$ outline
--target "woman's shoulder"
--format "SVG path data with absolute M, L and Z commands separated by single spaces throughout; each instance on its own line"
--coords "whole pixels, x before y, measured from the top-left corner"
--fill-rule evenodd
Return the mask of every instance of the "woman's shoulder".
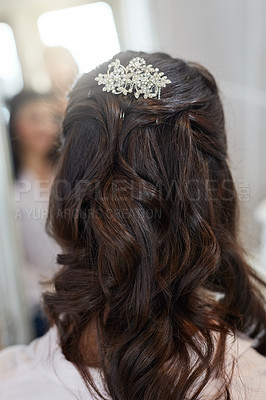
M 232 382 L 231 383 L 232 399 L 239 399 L 266 400 L 266 357 L 257 352 L 255 348 L 256 342 L 245 335 L 239 333 L 235 339 L 236 340 L 232 340 L 228 347 L 227 354 L 227 359 L 230 366 L 232 366 L 231 359 L 234 362 Z
M 0 396 L 1 400 L 46 400 L 50 399 L 63 400 L 72 400 L 78 397 L 80 399 L 90 399 L 87 389 L 82 379 L 73 365 L 65 359 L 58 342 L 58 336 L 55 328 L 52 328 L 46 335 L 41 338 L 34 340 L 29 346 L 12 346 L 0 352 Z M 92 371 L 92 375 L 96 382 L 100 379 L 96 371 Z
M 49 348 L 52 353 L 55 349 L 55 341 L 54 332 L 51 332 L 43 337 L 34 341 L 29 345 L 19 345 L 8 347 L 0 352 L 0 398 L 4 400 L 36 399 L 41 400 L 46 400 L 48 397 L 65 400 L 72 399 L 64 392 L 62 398 L 62 386 L 56 380 L 52 378 L 47 363 L 47 368 L 45 368 L 46 361 L 48 360 L 47 356 L 49 341 L 52 345 L 53 349 Z M 40 357 L 42 352 L 42 357 Z
M 252 339 L 251 339 L 245 335 L 240 333 L 237 337 L 236 341 L 234 345 L 235 350 L 234 351 L 236 352 L 239 363 L 247 366 L 248 364 L 251 369 L 254 365 L 257 368 L 262 368 L 262 369 L 266 368 L 266 356 L 261 355 L 256 349 L 256 345 L 257 341 Z

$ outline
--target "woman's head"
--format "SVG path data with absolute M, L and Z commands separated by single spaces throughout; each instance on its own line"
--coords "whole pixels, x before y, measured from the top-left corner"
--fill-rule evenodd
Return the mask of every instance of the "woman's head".
M 99 72 L 106 72 L 108 63 L 104 64 L 95 71 L 84 75 L 78 82 L 70 95 L 68 107 L 64 122 L 64 137 L 66 144 L 59 174 L 60 179 L 65 179 L 67 184 L 59 185 L 60 195 L 66 199 L 70 191 L 80 191 L 79 181 L 90 186 L 90 190 L 98 189 L 90 199 L 98 196 L 101 187 L 109 191 L 108 195 L 115 203 L 115 198 L 120 196 L 109 196 L 121 190 L 122 197 L 134 202 L 130 205 L 140 211 L 152 209 L 152 201 L 156 199 L 156 206 L 165 206 L 171 214 L 173 209 L 184 212 L 184 218 L 189 218 L 195 208 L 201 208 L 201 213 L 213 224 L 230 223 L 223 213 L 223 208 L 235 210 L 235 195 L 232 180 L 227 164 L 227 155 L 223 111 L 216 84 L 213 78 L 203 67 L 161 54 L 146 54 L 145 58 L 147 62 L 165 73 L 171 81 L 162 91 L 161 99 L 135 99 L 134 94 L 116 95 L 104 92 L 94 79 Z M 135 56 L 144 54 L 127 52 L 117 56 L 124 66 Z M 134 198 L 134 192 L 142 193 L 143 201 Z M 164 224 L 172 219 L 164 215 Z M 77 203 L 82 197 L 76 192 Z M 188 224 L 196 224 L 194 218 Z M 102 207 L 101 201 L 96 208 Z
M 23 158 L 34 155 L 42 160 L 48 158 L 53 151 L 55 145 L 58 141 L 59 125 L 59 115 L 56 107 L 54 98 L 48 94 L 41 95 L 33 91 L 25 90 L 12 99 L 10 106 L 11 111 L 10 120 L 10 133 L 15 162 L 15 166 L 17 169 Z
M 71 93 L 63 127 L 65 144 L 51 198 L 49 218 L 49 229 L 64 250 L 57 261 L 64 266 L 55 278 L 55 293 L 47 294 L 45 299 L 48 312 L 60 330 L 62 347 L 66 356 L 77 365 L 85 380 L 91 383 L 84 361 L 89 350 L 79 351 L 81 338 L 90 322 L 96 321 L 100 364 L 112 399 L 185 399 L 198 379 L 203 377 L 191 398 L 196 399 L 210 377 L 209 364 L 223 380 L 220 394 L 226 392 L 228 383 L 223 375 L 225 336 L 228 331 L 247 330 L 254 322 L 254 335 L 266 325 L 262 304 L 258 298 L 248 299 L 244 291 L 250 289 L 249 269 L 243 259 L 236 235 L 236 193 L 228 166 L 223 110 L 215 80 L 209 72 L 198 64 L 190 63 L 158 53 L 153 54 L 126 52 L 115 55 L 125 67 L 135 56 L 143 57 L 147 63 L 163 72 L 171 82 L 162 89 L 160 99 L 135 98 L 134 93 L 120 94 L 106 93 L 95 79 L 99 73 L 106 74 L 109 62 L 80 78 Z M 211 331 L 220 331 L 220 340 L 215 351 Z M 190 361 L 191 352 L 197 354 L 198 362 L 193 366 Z

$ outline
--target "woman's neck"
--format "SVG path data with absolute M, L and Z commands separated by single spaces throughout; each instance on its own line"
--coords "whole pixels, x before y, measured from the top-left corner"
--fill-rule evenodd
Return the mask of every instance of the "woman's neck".
M 97 335 L 96 320 L 92 320 L 87 327 L 81 337 L 80 344 L 80 351 L 83 356 L 84 361 L 88 367 L 96 368 L 100 368 L 100 359 L 99 352 Z
M 52 172 L 52 168 L 50 163 L 45 157 L 41 158 L 40 156 L 32 154 L 28 154 L 21 157 L 21 168 L 27 170 L 32 171 L 36 178 L 42 180 L 50 180 L 51 178 Z

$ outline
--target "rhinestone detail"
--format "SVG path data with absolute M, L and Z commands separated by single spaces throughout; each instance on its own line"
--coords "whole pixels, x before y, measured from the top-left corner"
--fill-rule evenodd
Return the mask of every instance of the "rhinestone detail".
M 111 92 L 114 94 L 121 94 L 126 95 L 129 93 L 134 93 L 135 98 L 138 99 L 141 94 L 145 99 L 150 98 L 156 98 L 160 99 L 161 89 L 171 82 L 163 72 L 160 72 L 158 68 L 155 68 L 151 65 L 146 65 L 146 61 L 140 57 L 134 57 L 125 68 L 118 59 L 108 65 L 107 73 L 103 74 L 99 73 L 95 80 L 98 81 L 98 85 L 104 85 L 103 91 Z

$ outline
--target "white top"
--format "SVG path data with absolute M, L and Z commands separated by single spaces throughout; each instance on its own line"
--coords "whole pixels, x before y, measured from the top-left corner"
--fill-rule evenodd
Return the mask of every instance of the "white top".
M 72 363 L 66 360 L 58 343 L 59 342 L 56 327 L 49 330 L 43 337 L 36 339 L 28 346 L 22 345 L 11 346 L 5 349 L 0 352 L 0 400 L 89 400 L 95 399 L 90 396 L 81 377 Z M 99 371 L 100 370 L 92 368 L 91 371 L 94 381 L 102 393 L 104 393 Z
M 66 360 L 61 351 L 58 341 L 58 335 L 55 327 L 50 329 L 48 333 L 41 338 L 37 339 L 27 346 L 23 345 L 19 345 L 7 348 L 0 352 L 0 400 L 91 400 L 95 399 L 87 390 L 83 381 L 76 369 L 70 362 Z M 228 361 L 232 356 L 237 358 L 237 363 L 231 388 L 232 400 L 266 400 L 266 358 L 257 353 L 252 347 L 253 341 L 240 334 L 239 338 L 228 346 L 227 357 Z M 105 393 L 100 373 L 98 369 L 91 368 L 91 372 L 94 380 L 101 393 L 111 400 Z M 215 392 L 215 385 L 213 381 L 207 387 L 201 399 L 210 400 L 214 398 Z
M 37 179 L 33 172 L 26 170 L 20 172 L 15 184 L 15 217 L 18 223 L 20 229 L 23 248 L 24 262 L 22 266 L 23 270 L 24 285 L 29 306 L 33 309 L 40 303 L 41 294 L 43 290 L 41 282 L 51 279 L 54 274 L 58 269 L 56 262 L 56 256 L 60 251 L 59 247 L 52 238 L 48 236 L 45 230 L 45 225 L 48 212 L 48 208 L 50 188 L 52 180 L 42 181 Z

